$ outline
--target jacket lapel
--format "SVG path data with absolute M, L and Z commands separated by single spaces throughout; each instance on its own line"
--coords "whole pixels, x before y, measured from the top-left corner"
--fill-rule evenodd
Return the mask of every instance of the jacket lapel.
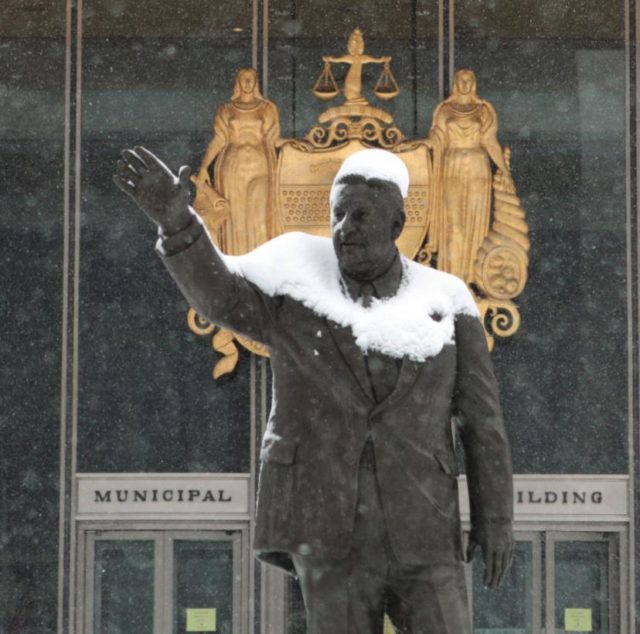
M 411 360 L 405 357 L 402 362 L 397 382 L 392 392 L 386 398 L 376 405 L 372 412 L 372 416 L 385 409 L 392 406 L 404 397 L 404 396 L 413 385 L 417 379 L 421 367 L 420 363 Z
M 361 393 L 371 402 L 375 401 L 367 371 L 364 354 L 357 345 L 354 337 L 350 328 L 340 326 L 333 322 L 327 321 L 327 328 L 339 353 L 359 387 Z

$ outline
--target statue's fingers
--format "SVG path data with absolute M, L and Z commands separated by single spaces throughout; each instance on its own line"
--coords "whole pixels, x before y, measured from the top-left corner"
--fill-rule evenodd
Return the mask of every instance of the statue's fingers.
M 495 553 L 494 549 L 483 547 L 483 557 L 485 566 L 483 583 L 485 587 L 491 588 L 494 580 L 495 562 Z
M 509 550 L 508 550 L 504 552 L 503 551 L 501 559 L 500 573 L 497 580 L 496 587 L 500 585 L 502 582 L 506 573 L 510 567 L 511 563 L 511 554 Z
M 185 164 L 184 166 L 180 167 L 178 174 L 179 181 L 182 186 L 187 186 L 190 180 L 191 172 L 191 168 Z
M 139 173 L 144 173 L 149 169 L 145 161 L 141 158 L 139 154 L 133 150 L 125 149 L 121 153 L 123 159 L 126 163 L 130 164 L 132 168 Z
M 138 182 L 141 176 L 131 165 L 123 160 L 118 160 L 117 165 L 118 173 L 123 177 L 128 179 L 135 183 Z
M 142 146 L 136 146 L 134 150 L 147 166 L 150 171 L 161 169 L 167 172 L 172 173 L 169 167 L 165 164 L 156 156 L 148 150 Z
M 118 174 L 113 175 L 113 180 L 117 187 L 126 194 L 130 196 L 134 196 L 136 189 L 134 184 L 128 179 Z
M 495 550 L 493 554 L 493 575 L 488 586 L 492 589 L 496 589 L 499 585 L 504 571 L 503 564 L 503 558 L 504 552 L 501 550 Z

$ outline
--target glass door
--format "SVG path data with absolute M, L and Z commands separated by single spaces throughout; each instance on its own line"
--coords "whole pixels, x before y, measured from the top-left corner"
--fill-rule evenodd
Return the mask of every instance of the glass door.
M 495 590 L 486 589 L 483 584 L 484 567 L 481 556 L 477 554 L 471 570 L 471 584 L 470 603 L 472 607 L 474 634 L 539 634 L 541 622 L 542 582 L 541 559 L 541 533 L 527 533 L 517 532 L 515 545 L 513 562 L 500 587 Z
M 620 631 L 620 578 L 619 538 L 614 533 L 577 533 L 549 532 L 546 541 L 546 559 L 547 577 L 546 598 L 547 606 L 546 625 L 547 631 L 559 634 L 578 632 L 590 632 L 594 634 L 613 634 Z
M 240 534 L 235 533 L 223 539 L 213 535 L 209 536 L 198 533 L 180 533 L 166 536 L 165 543 L 165 622 L 172 626 L 164 631 L 174 634 L 186 634 L 190 632 L 215 632 L 221 634 L 233 634 L 240 629 L 233 625 L 239 622 L 241 609 L 241 593 L 233 588 L 241 576 L 239 568 Z
M 160 631 L 160 620 L 155 609 L 157 592 L 160 580 L 158 563 L 161 551 L 158 537 L 155 533 L 138 532 L 134 535 L 117 532 L 102 532 L 97 531 L 88 536 L 86 567 L 86 596 L 89 600 L 86 604 L 84 633 L 105 634 L 133 632 L 141 634 L 154 634 Z
M 244 571 L 247 557 L 243 557 L 243 531 L 191 531 L 89 530 L 84 533 L 84 556 L 82 582 L 84 600 L 79 602 L 82 612 L 79 631 L 85 634 L 186 634 L 192 632 L 215 632 L 221 634 L 238 634 L 243 631 L 243 611 L 248 585 Z

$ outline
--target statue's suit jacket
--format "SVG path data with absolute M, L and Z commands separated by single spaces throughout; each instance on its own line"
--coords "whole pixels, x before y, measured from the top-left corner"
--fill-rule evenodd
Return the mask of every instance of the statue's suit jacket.
M 287 296 L 269 296 L 247 280 L 229 271 L 205 234 L 172 256 L 159 240 L 158 252 L 190 305 L 210 321 L 268 345 L 273 375 L 273 401 L 267 430 L 262 445 L 254 548 L 262 559 L 292 571 L 290 552 L 339 559 L 349 553 L 357 496 L 359 460 L 368 438 L 373 442 L 377 476 L 388 536 L 394 553 L 403 565 L 423 565 L 454 562 L 462 558 L 452 415 L 458 417 L 470 495 L 472 525 L 511 521 L 513 500 L 510 454 L 498 399 L 498 392 L 482 326 L 478 317 L 462 314 L 455 318 L 455 342 L 421 363 L 403 358 L 395 390 L 383 401 L 376 404 L 367 374 L 365 358 L 349 328 L 342 327 Z

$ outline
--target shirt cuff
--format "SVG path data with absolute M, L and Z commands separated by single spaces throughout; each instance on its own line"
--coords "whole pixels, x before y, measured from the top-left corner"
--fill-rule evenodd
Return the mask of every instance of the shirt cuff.
M 169 236 L 164 235 L 161 229 L 158 230 L 159 237 L 156 245 L 156 249 L 163 257 L 169 257 L 185 250 L 191 245 L 200 237 L 204 230 L 202 224 L 193 216 L 190 224 L 186 227 L 178 232 Z

